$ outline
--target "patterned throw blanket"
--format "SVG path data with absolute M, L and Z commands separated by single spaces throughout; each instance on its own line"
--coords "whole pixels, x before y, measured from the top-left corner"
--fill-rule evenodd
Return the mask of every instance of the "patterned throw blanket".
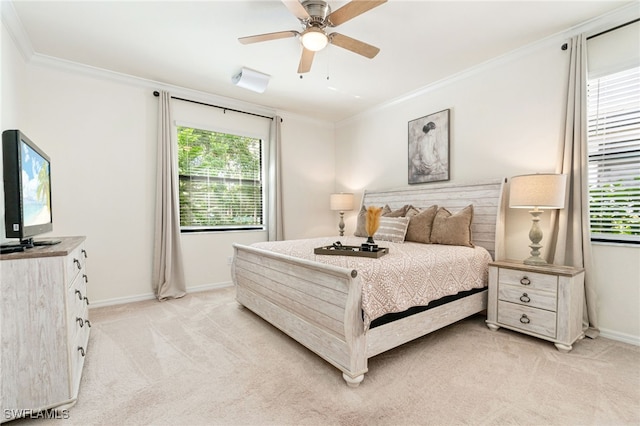
M 377 259 L 357 256 L 315 255 L 314 248 L 330 245 L 339 240 L 344 245 L 360 246 L 367 239 L 356 237 L 330 237 L 310 239 L 255 243 L 255 247 L 291 256 L 356 270 L 363 281 L 362 307 L 364 314 L 365 331 L 373 320 L 389 313 L 402 312 L 413 306 L 425 306 L 431 301 L 463 291 L 487 286 L 488 276 L 488 263 L 493 260 L 487 250 L 481 247 L 467 247 L 406 242 L 402 243 L 394 243 L 383 241 L 375 242 L 381 247 L 389 247 L 389 253 Z

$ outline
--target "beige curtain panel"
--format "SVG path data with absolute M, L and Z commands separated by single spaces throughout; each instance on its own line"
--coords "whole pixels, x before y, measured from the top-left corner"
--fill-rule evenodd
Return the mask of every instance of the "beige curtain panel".
M 597 303 L 594 281 L 589 217 L 587 137 L 586 133 L 587 111 L 586 86 L 587 82 L 586 55 L 586 37 L 582 34 L 572 38 L 569 44 L 570 63 L 564 143 L 556 172 L 568 175 L 565 208 L 552 213 L 552 232 L 555 243 L 551 247 L 548 261 L 555 264 L 584 267 L 585 271 L 585 307 L 583 317 L 583 323 L 586 335 L 593 338 L 597 337 L 599 333 L 596 307 Z
M 284 240 L 283 215 L 281 164 L 281 126 L 282 118 L 277 115 L 273 117 L 270 130 L 270 136 L 268 154 L 268 181 L 269 187 L 268 191 L 267 224 L 269 241 L 279 241 Z
M 154 292 L 158 300 L 163 300 L 182 297 L 186 294 L 186 287 L 181 245 L 179 208 L 178 187 L 177 152 L 177 144 L 175 140 L 172 124 L 171 95 L 163 90 L 160 94 L 158 122 L 157 172 L 154 252 L 152 282 Z

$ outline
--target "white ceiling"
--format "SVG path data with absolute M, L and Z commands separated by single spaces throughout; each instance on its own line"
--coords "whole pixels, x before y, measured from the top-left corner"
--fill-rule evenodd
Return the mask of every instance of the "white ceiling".
M 301 29 L 299 22 L 279 0 L 249 1 L 230 1 L 14 1 L 13 5 L 35 53 L 139 77 L 166 84 L 223 96 L 321 119 L 339 121 L 528 44 L 553 35 L 629 3 L 622 1 L 420 1 L 392 0 L 332 30 L 377 46 L 382 50 L 374 59 L 368 59 L 332 45 L 317 54 L 310 72 L 300 79 L 297 70 L 301 49 L 298 39 L 290 38 L 249 45 L 239 44 L 238 37 L 277 31 Z M 261 95 L 233 85 L 230 79 L 243 66 L 271 75 L 267 90 Z M 330 1 L 329 5 L 335 10 L 347 1 Z

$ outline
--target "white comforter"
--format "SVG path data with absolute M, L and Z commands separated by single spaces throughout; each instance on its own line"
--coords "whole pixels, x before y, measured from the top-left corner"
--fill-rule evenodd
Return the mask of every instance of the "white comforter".
M 389 247 L 389 253 L 378 259 L 352 256 L 322 255 L 314 255 L 314 248 L 329 245 L 339 240 L 343 245 L 359 245 L 365 242 L 366 238 L 352 237 L 329 237 L 311 239 L 256 243 L 252 246 L 291 256 L 357 270 L 363 282 L 362 307 L 364 314 L 365 329 L 368 329 L 370 322 L 388 313 L 402 312 L 411 307 L 427 305 L 431 301 L 463 291 L 487 286 L 488 274 L 488 264 L 492 259 L 487 250 L 481 247 L 471 248 L 467 247 L 416 243 L 409 242 L 399 243 L 376 241 L 379 247 Z

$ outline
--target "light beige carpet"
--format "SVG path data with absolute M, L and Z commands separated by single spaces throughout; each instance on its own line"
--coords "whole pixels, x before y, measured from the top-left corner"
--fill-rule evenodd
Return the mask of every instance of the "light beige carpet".
M 150 301 L 91 310 L 92 332 L 78 402 L 69 412 L 69 420 L 18 420 L 15 424 L 34 422 L 61 425 L 186 425 L 209 424 L 232 425 L 432 425 L 459 424 L 488 425 L 596 425 L 640 424 L 640 348 L 603 338 L 580 340 L 569 354 L 558 353 L 553 344 L 503 329 L 493 333 L 484 324 L 484 317 L 477 315 L 369 360 L 369 371 L 358 389 L 347 388 L 339 371 L 234 301 L 234 288 L 191 294 L 182 299 L 164 302 Z

